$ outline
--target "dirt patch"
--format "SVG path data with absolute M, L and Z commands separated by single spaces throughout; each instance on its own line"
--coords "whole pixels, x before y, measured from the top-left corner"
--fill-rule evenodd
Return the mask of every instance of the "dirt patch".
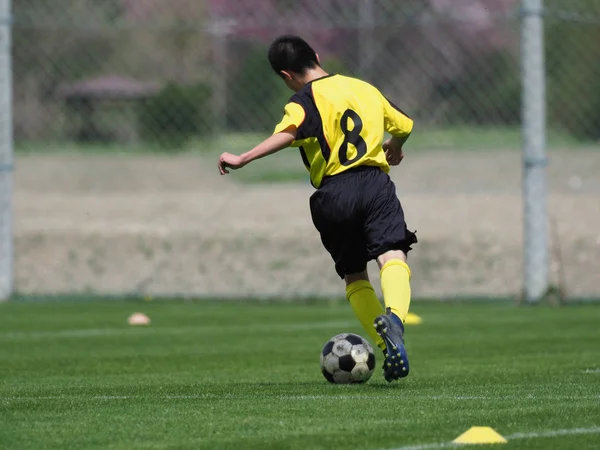
M 192 156 L 28 155 L 18 157 L 15 183 L 16 290 L 25 293 L 61 293 L 88 292 L 118 294 L 242 296 L 250 295 L 287 298 L 314 295 L 343 296 L 343 288 L 310 220 L 307 200 L 313 189 L 306 185 L 236 185 L 235 176 L 224 178 L 217 176 L 214 162 Z M 521 157 L 517 151 L 480 152 L 428 152 L 409 155 L 401 168 L 394 169 L 393 176 L 411 228 L 417 229 L 420 242 L 410 256 L 414 294 L 419 297 L 488 296 L 518 295 L 522 285 L 522 244 Z M 568 293 L 574 296 L 600 296 L 600 150 L 552 152 L 548 173 L 550 222 L 560 241 L 552 240 L 553 250 L 560 243 Z M 559 262 L 553 252 L 551 280 L 557 281 Z M 371 267 L 376 285 L 376 267 Z

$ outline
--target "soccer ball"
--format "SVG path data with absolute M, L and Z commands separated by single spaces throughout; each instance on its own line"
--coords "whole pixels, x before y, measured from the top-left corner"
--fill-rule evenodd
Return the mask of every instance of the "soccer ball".
M 370 379 L 374 371 L 375 365 L 375 356 L 372 346 L 364 339 L 358 335 L 350 333 L 343 333 L 332 337 L 324 346 L 320 356 L 320 362 L 322 374 L 329 382 L 337 384 L 363 383 Z

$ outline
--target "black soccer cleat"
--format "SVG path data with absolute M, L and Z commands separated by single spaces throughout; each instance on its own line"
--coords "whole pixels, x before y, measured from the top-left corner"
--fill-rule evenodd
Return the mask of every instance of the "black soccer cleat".
M 386 314 L 378 316 L 375 320 L 374 325 L 377 332 L 383 339 L 386 347 L 384 351 L 384 377 L 388 382 L 405 377 L 409 374 L 409 363 L 403 337 L 404 327 L 400 319 L 387 308 Z

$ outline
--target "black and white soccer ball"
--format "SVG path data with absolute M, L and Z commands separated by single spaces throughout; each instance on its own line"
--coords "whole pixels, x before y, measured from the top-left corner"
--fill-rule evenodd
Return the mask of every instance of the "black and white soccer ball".
M 370 379 L 375 369 L 375 356 L 372 346 L 363 338 L 357 334 L 347 333 L 343 333 L 333 337 L 324 345 L 320 358 L 321 371 L 324 376 L 329 382 L 338 384 L 363 383 Z

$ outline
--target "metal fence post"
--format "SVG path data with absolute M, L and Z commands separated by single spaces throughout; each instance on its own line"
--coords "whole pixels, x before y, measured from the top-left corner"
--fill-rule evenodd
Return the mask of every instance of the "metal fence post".
M 12 75 L 11 52 L 11 0 L 0 0 L 0 301 L 8 299 L 12 293 L 13 281 L 13 249 L 12 226 L 12 181 L 13 159 L 12 108 Z
M 545 89 L 543 0 L 522 0 L 522 34 L 521 38 L 522 54 L 522 119 L 524 176 L 523 185 L 524 209 L 524 289 L 525 299 L 529 302 L 538 302 L 548 291 L 548 249 L 546 171 L 546 112 Z
M 376 47 L 375 43 L 374 34 L 375 24 L 373 0 L 361 0 L 359 4 L 360 23 L 359 28 L 360 32 L 359 37 L 359 75 L 367 81 L 371 81 L 373 60 L 373 55 Z

